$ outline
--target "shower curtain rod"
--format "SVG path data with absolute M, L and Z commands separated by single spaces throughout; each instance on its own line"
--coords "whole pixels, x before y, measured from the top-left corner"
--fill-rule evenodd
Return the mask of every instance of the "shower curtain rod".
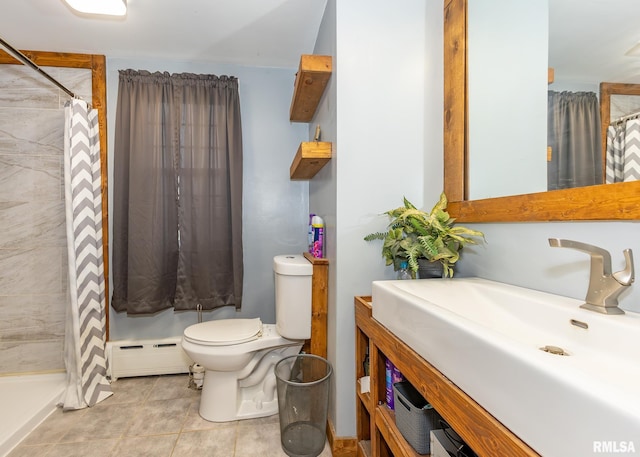
M 630 119 L 632 119 L 640 117 L 640 110 L 636 112 L 622 116 L 616 119 L 611 123 L 613 124 L 618 124 Z
M 62 90 L 72 98 L 81 99 L 78 96 L 58 81 L 43 70 L 28 57 L 5 41 L 4 39 L 0 37 L 0 44 L 6 49 L 18 60 L 25 65 L 40 73 L 43 76 Z

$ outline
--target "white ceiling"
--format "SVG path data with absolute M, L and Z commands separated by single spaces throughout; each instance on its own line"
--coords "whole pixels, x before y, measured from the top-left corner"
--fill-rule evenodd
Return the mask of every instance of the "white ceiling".
M 61 0 L 2 0 L 0 11 L 0 37 L 16 48 L 26 50 L 103 54 L 109 57 L 140 57 L 179 60 L 212 61 L 246 65 L 297 68 L 301 54 L 312 53 L 327 0 L 128 0 L 127 16 L 122 18 L 91 16 L 76 13 Z
M 640 83 L 640 55 L 630 56 L 624 54 L 640 41 L 640 0 L 549 0 L 550 12 L 550 42 L 549 65 L 554 68 L 556 80 L 597 83 L 602 82 L 617 82 Z
M 296 68 L 301 54 L 312 53 L 315 41 L 327 0 L 128 0 L 128 15 L 123 18 L 92 17 L 75 13 L 61 0 L 2 0 L 0 11 L 0 37 L 19 49 L 103 54 L 109 57 L 136 57 L 225 62 L 247 65 Z M 584 82 L 640 82 L 640 57 L 625 56 L 626 51 L 640 41 L 640 0 L 549 0 L 551 13 L 550 26 L 550 66 L 554 67 L 557 80 Z

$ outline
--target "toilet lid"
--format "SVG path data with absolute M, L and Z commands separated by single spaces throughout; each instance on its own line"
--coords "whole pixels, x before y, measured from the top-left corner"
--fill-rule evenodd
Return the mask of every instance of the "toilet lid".
M 207 345 L 221 345 L 238 344 L 250 341 L 259 337 L 262 332 L 262 323 L 259 317 L 251 319 L 226 319 L 204 322 L 190 326 L 184 331 L 184 337 L 196 343 Z

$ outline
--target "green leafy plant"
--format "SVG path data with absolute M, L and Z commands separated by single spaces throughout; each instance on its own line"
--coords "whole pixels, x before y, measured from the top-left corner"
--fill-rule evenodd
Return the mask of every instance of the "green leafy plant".
M 364 237 L 364 241 L 383 240 L 382 255 L 386 261 L 386 265 L 393 265 L 395 271 L 399 270 L 401 262 L 406 261 L 414 278 L 419 267 L 418 259 L 425 259 L 431 262 L 440 262 L 443 267 L 445 277 L 454 277 L 453 265 L 459 260 L 461 248 L 469 244 L 477 244 L 477 237 L 485 238 L 482 232 L 459 226 L 454 225 L 455 219 L 451 218 L 446 210 L 448 201 L 444 191 L 439 200 L 429 213 L 418 209 L 404 197 L 404 206 L 384 212 L 390 219 L 387 232 L 380 232 L 372 233 Z

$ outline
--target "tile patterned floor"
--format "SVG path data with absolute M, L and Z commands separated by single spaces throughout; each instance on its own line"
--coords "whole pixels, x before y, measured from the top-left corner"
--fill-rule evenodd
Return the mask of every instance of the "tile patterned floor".
M 58 409 L 30 434 L 7 457 L 187 457 L 205 455 L 209 457 L 287 457 L 280 445 L 278 416 L 225 423 L 212 423 L 201 418 L 198 413 L 200 393 L 187 388 L 188 380 L 187 375 L 123 378 L 112 383 L 114 395 L 94 407 L 65 413 Z M 331 457 L 330 447 L 326 444 L 320 457 Z

